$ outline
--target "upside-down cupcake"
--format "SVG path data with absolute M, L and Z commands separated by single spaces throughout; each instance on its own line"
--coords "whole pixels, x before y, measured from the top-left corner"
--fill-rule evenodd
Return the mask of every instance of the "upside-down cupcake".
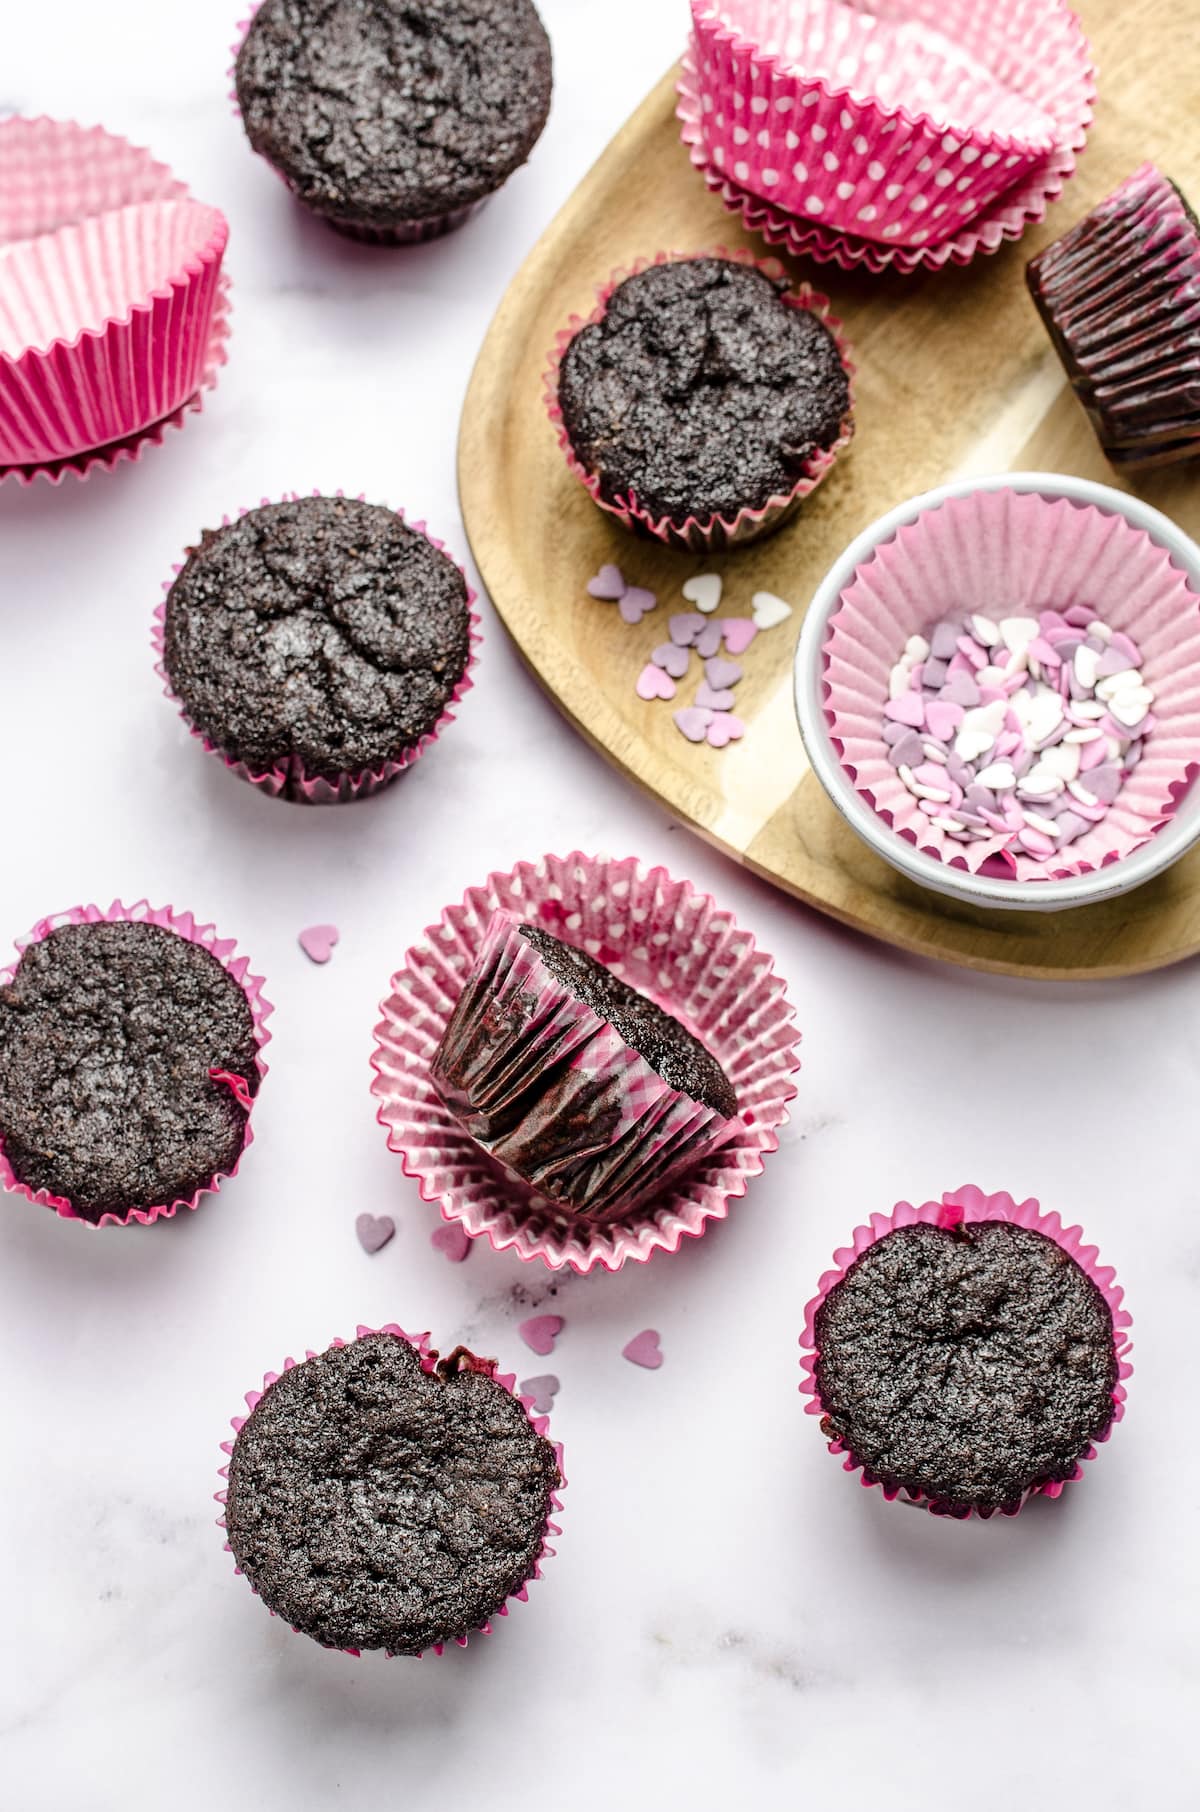
M 544 128 L 551 98 L 552 66 L 549 39 L 530 0 L 262 0 L 238 49 L 234 73 L 237 100 L 250 144 L 272 164 L 301 203 L 344 233 L 385 244 L 426 240 L 461 225 L 528 157 Z
M 313 496 L 268 503 L 204 534 L 168 587 L 156 634 L 164 678 L 191 729 L 239 775 L 270 794 L 308 802 L 328 802 L 363 797 L 395 779 L 432 741 L 466 688 L 476 625 L 467 578 L 436 541 L 389 509 L 344 496 Z
M 392 1327 L 358 1330 L 358 1338 L 286 1366 L 247 1398 L 251 1413 L 234 1421 L 222 1520 L 237 1567 L 272 1613 L 321 1645 L 356 1654 L 369 1649 L 411 1657 L 486 1630 L 539 1572 L 561 1483 L 560 1450 L 546 1438 L 546 1418 L 531 1417 L 511 1380 L 461 1346 L 443 1360 L 421 1337 Z
M 614 277 L 590 319 L 561 335 L 548 381 L 547 403 L 569 463 L 598 505 L 628 526 L 672 545 L 700 550 L 745 542 L 778 526 L 823 477 L 852 434 L 851 364 L 825 299 L 804 285 L 793 291 L 781 264 L 718 253 L 711 255 L 662 255 Z

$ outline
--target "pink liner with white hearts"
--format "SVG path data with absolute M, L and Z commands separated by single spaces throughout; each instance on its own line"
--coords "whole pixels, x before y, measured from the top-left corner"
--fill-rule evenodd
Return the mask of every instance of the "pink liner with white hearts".
M 1049 155 L 947 238 L 908 246 L 872 240 L 823 225 L 818 217 L 793 215 L 762 195 L 753 192 L 715 164 L 704 139 L 701 91 L 694 54 L 686 52 L 681 67 L 677 113 L 691 161 L 709 187 L 749 228 L 794 257 L 811 256 L 816 262 L 833 262 L 848 271 L 861 266 L 876 273 L 890 269 L 907 275 L 920 268 L 941 268 L 951 262 L 966 266 L 977 254 L 993 254 L 1005 241 L 1018 239 L 1030 225 L 1040 221 L 1074 172 L 1077 155 L 1084 146 L 1095 97 L 1095 74 L 1086 42 L 1079 38 L 1073 16 L 1063 12 L 1063 55 L 1069 48 L 1077 61 L 1072 79 L 1045 102 L 1056 123 L 1056 143 Z
M 818 1354 L 815 1330 L 817 1314 L 830 1293 L 865 1250 L 898 1229 L 921 1223 L 946 1227 L 985 1221 L 1003 1221 L 1032 1230 L 1054 1241 L 1081 1266 L 1103 1297 L 1111 1313 L 1118 1380 L 1112 1392 L 1112 1421 L 1097 1441 L 1105 1443 L 1124 1414 L 1127 1380 L 1132 1373 L 1130 1328 L 1132 1323 L 1113 1269 L 1100 1264 L 1097 1248 L 1085 1245 L 1081 1228 L 1064 1226 L 1057 1212 L 1044 1213 L 1034 1197 L 1018 1203 L 1006 1192 L 988 1194 L 969 1184 L 918 1206 L 901 1201 L 890 1214 L 874 1214 L 868 1224 L 857 1228 L 849 1245 L 833 1253 L 833 1267 L 820 1278 L 817 1295 L 807 1304 L 804 1327 L 799 1343 L 803 1351 L 801 1392 L 807 1399 L 804 1412 L 821 1418 L 825 1413 L 816 1378 Z M 859 1483 L 867 1489 L 878 1486 L 890 1502 L 902 1494 L 870 1474 L 839 1438 L 829 1441 L 829 1452 L 843 1456 L 843 1470 L 860 1474 Z M 1091 1445 L 1068 1479 L 1047 1481 L 1032 1487 L 1018 1507 L 1000 1513 L 1013 1516 L 1033 1497 L 1060 1498 L 1067 1484 L 1083 1477 L 1082 1462 L 1096 1458 L 1096 1445 Z M 905 1491 L 902 1499 L 938 1514 L 964 1518 L 975 1514 L 985 1521 L 994 1511 L 946 1505 Z
M 526 1412 L 535 1434 L 549 1439 L 549 1416 L 537 1413 L 533 1400 L 518 1390 L 515 1374 L 499 1373 L 496 1362 L 470 1356 L 471 1368 L 483 1372 L 518 1401 Z M 380 1327 L 356 1326 L 356 1340 L 375 1333 L 396 1336 L 417 1350 L 423 1370 L 429 1375 L 435 1372 L 440 1354 L 430 1346 L 429 1333 L 410 1334 L 393 1322 Z M 549 1513 L 544 1528 L 542 1544 L 531 1573 L 494 1615 L 500 1617 L 507 1616 L 513 1602 L 527 1602 L 529 1582 L 542 1578 L 542 1563 L 556 1553 L 549 1540 L 562 1532 Z M 231 1458 L 237 1436 L 260 1400 L 283 1373 L 301 1363 L 288 1356 L 279 1372 L 266 1372 L 261 1388 L 245 1393 L 248 1415 L 231 1418 L 235 1439 L 220 1442 L 222 1453 Z M 563 1470 L 562 1443 L 553 1441 L 560 1482 L 550 1496 L 550 1513 L 561 1512 L 561 1493 L 568 1483 Z M 466 1647 L 470 1636 L 492 1634 L 494 1625 L 490 1620 L 478 1629 L 455 1638 L 453 1646 Z M 423 1659 L 432 1654 L 440 1657 L 448 1644 L 439 1643 L 417 1656 L 398 1657 L 385 1650 L 389 1658 Z M 213 1495 L 223 1510 L 216 1523 L 223 1531 L 226 1526 L 224 1510 L 227 1493 L 224 1486 Z M 336 1336 L 323 1351 L 351 1344 Z M 362 1650 L 350 1648 L 334 1650 L 359 1659 Z M 221 1480 L 228 1480 L 228 1463 L 218 1469 Z M 317 1350 L 307 1349 L 306 1361 L 320 1356 Z M 224 1543 L 225 1552 L 233 1553 L 228 1539 Z M 245 1576 L 235 1562 L 235 1574 Z M 294 1634 L 305 1634 L 291 1625 Z M 267 1606 L 272 1618 L 278 1614 Z M 257 1589 L 247 1580 L 257 1598 Z
M 575 853 L 520 864 L 509 874 L 495 873 L 445 912 L 407 954 L 381 1007 L 372 1062 L 378 1118 L 425 1201 L 438 1204 L 445 1219 L 526 1261 L 583 1272 L 647 1260 L 655 1250 L 676 1251 L 685 1237 L 700 1237 L 711 1220 L 722 1219 L 773 1150 L 793 1096 L 799 1036 L 783 983 L 768 957 L 707 894 L 631 858 L 612 860 Z M 597 1227 L 566 1213 L 496 1164 L 444 1105 L 433 1082 L 433 1060 L 497 912 L 510 913 L 588 951 L 683 1022 L 715 1055 L 738 1093 L 739 1117 L 726 1141 L 691 1172 L 621 1220 Z
M 693 50 L 700 82 L 701 135 L 714 166 L 782 210 L 873 241 L 913 246 L 945 239 L 1051 154 L 1056 126 L 1043 101 L 1024 91 L 1045 77 L 1044 64 L 1032 60 L 1042 18 L 1058 15 L 1056 0 L 905 0 L 873 11 L 859 11 L 833 0 L 812 0 L 800 9 L 781 0 L 693 0 Z
M 658 520 L 633 497 L 614 503 L 602 497 L 599 477 L 589 472 L 577 456 L 565 424 L 559 399 L 559 373 L 568 346 L 583 327 L 601 322 L 612 294 L 623 281 L 657 265 L 718 257 L 759 270 L 773 282 L 794 282 L 778 259 L 756 259 L 748 251 L 717 248 L 692 252 L 660 252 L 649 258 L 636 258 L 628 268 L 617 268 L 597 291 L 597 305 L 586 319 L 574 314 L 557 336 L 545 377 L 544 402 L 569 468 L 582 483 L 597 506 L 631 530 L 683 551 L 704 552 L 745 544 L 775 530 L 821 482 L 852 438 L 855 365 L 840 320 L 832 314 L 829 299 L 804 282 L 782 293 L 784 303 L 814 313 L 832 334 L 849 383 L 849 405 L 839 436 L 831 447 L 813 452 L 793 487 L 756 509 L 741 509 L 731 520 L 717 516 L 704 520 L 691 517 L 679 524 L 664 516 Z
M 482 637 L 481 619 L 475 607 L 478 598 L 461 563 L 454 561 L 467 587 L 469 650 L 463 673 L 436 723 L 410 748 L 377 767 L 342 775 L 335 779 L 309 774 L 297 757 L 287 765 L 256 774 L 243 762 L 229 757 L 189 721 L 184 706 L 172 690 L 165 666 L 165 627 L 167 599 L 183 563 L 172 564 L 172 577 L 162 583 L 164 597 L 155 609 L 151 644 L 156 657 L 155 670 L 162 682 L 164 694 L 175 705 L 192 735 L 236 776 L 271 796 L 306 804 L 346 803 L 370 796 L 391 784 L 429 748 L 453 719 L 464 695 L 474 686 L 472 675 Z M 301 493 L 286 492 L 278 499 L 262 498 L 258 505 L 239 507 L 238 518 L 276 502 L 300 501 Z M 452 561 L 445 544 L 430 533 L 423 521 L 406 525 Z M 220 526 L 228 526 L 232 519 L 225 515 Z M 404 522 L 403 511 L 394 512 Z M 314 488 L 313 496 L 324 495 Z M 361 492 L 356 500 L 366 501 Z
M 0 154 L 6 170 L 0 201 L 0 468 L 39 468 L 113 446 L 167 421 L 196 394 L 210 365 L 212 333 L 228 226 L 221 212 L 196 201 L 163 167 L 121 140 L 65 122 L 15 119 L 0 124 Z
M 828 620 L 822 652 L 825 717 L 842 763 L 858 790 L 897 834 L 930 855 L 973 872 L 999 856 L 1016 880 L 1034 882 L 1083 874 L 1120 860 L 1145 844 L 1170 817 L 1200 764 L 1200 599 L 1163 548 L 1116 514 L 1031 492 L 996 490 L 947 499 L 903 526 L 857 569 Z M 891 671 L 908 639 L 944 617 L 975 610 L 1000 616 L 1032 615 L 1087 604 L 1115 630 L 1125 632 L 1140 646 L 1145 683 L 1154 689 L 1154 727 L 1146 738 L 1142 758 L 1103 820 L 1056 855 L 1042 859 L 1004 849 L 1011 838 L 997 834 L 965 845 L 931 823 L 890 763 L 882 731 Z
M 261 1052 L 272 1036 L 264 1024 L 274 1009 L 263 997 L 263 979 L 250 973 L 248 956 L 237 956 L 235 940 L 221 938 L 213 925 L 199 924 L 191 913 L 179 913 L 172 907 L 153 908 L 144 899 L 128 907 L 116 900 L 106 910 L 94 905 L 74 907 L 41 919 L 27 936 L 15 940 L 20 953 L 64 926 L 115 922 L 142 923 L 158 926 L 208 950 L 243 989 L 252 1014 L 257 1053 L 256 1067 L 260 1085 L 268 1070 Z M 223 1182 L 237 1175 L 242 1156 L 253 1140 L 252 1109 L 258 1094 L 244 1099 L 245 1084 L 240 1077 L 227 1082 L 246 1110 L 244 1142 L 237 1161 L 228 1172 L 217 1173 L 204 1187 L 189 1198 L 144 1208 L 133 1208 L 123 1215 L 105 1214 L 93 1222 L 80 1215 L 68 1200 L 47 1190 L 33 1191 L 16 1176 L 5 1154 L 0 1136 L 0 1184 L 34 1203 L 52 1208 L 60 1217 L 94 1227 L 125 1226 L 134 1222 L 145 1225 L 174 1216 L 179 1209 L 195 1210 L 204 1194 L 219 1192 Z M 20 960 L 0 971 L 0 987 L 13 982 Z

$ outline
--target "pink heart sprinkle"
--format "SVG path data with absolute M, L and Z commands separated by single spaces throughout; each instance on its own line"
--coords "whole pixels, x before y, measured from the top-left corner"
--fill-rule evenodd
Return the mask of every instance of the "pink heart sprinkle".
M 564 1317 L 554 1314 L 544 1314 L 530 1318 L 520 1324 L 517 1331 L 527 1346 L 539 1356 L 548 1356 L 553 1350 L 555 1341 L 565 1325 Z
M 622 618 L 627 624 L 636 625 L 644 615 L 656 607 L 657 601 L 656 594 L 641 587 L 628 587 L 619 601 L 619 611 Z
M 669 633 L 672 641 L 680 646 L 689 647 L 695 642 L 696 638 L 706 627 L 705 618 L 696 612 L 672 616 L 669 621 Z
M 299 944 L 303 952 L 316 964 L 320 965 L 329 961 L 333 950 L 339 940 L 340 933 L 337 925 L 328 924 L 312 926 L 302 930 L 298 937 Z
M 372 1255 L 382 1249 L 394 1236 L 396 1230 L 394 1220 L 388 1216 L 376 1216 L 365 1212 L 358 1215 L 355 1223 L 358 1240 L 365 1252 Z
M 718 654 L 721 644 L 721 624 L 717 621 L 712 621 L 707 623 L 695 640 L 695 648 L 704 659 Z
M 925 704 L 921 695 L 911 692 L 906 692 L 894 699 L 889 699 L 884 706 L 884 715 L 891 720 L 909 725 L 915 728 L 923 727 L 925 719 Z
M 651 659 L 654 664 L 677 680 L 685 676 L 690 662 L 690 653 L 687 648 L 669 642 L 659 646 L 653 651 Z
M 757 627 L 752 620 L 732 618 L 723 620 L 720 626 L 723 634 L 726 651 L 730 656 L 737 656 L 744 653 L 758 633 Z
M 607 601 L 617 601 L 624 595 L 626 588 L 625 581 L 619 568 L 610 563 L 605 563 L 597 574 L 587 582 L 586 589 L 592 597 Z
M 643 1331 L 630 1340 L 622 1350 L 622 1356 L 630 1362 L 646 1369 L 655 1370 L 663 1364 L 663 1356 L 660 1346 L 660 1335 L 657 1330 L 650 1328 Z
M 743 669 L 736 663 L 718 658 L 705 660 L 705 674 L 709 685 L 715 689 L 722 689 L 736 685 L 743 676 Z
M 673 721 L 682 734 L 691 742 L 696 743 L 703 741 L 712 719 L 713 714 L 709 711 L 693 706 L 683 708 L 673 713 Z
M 529 1401 L 535 1415 L 544 1416 L 550 1413 L 554 1400 L 560 1388 L 559 1378 L 552 1374 L 545 1374 L 520 1382 L 519 1393 Z
M 1110 646 L 1098 663 L 1096 671 L 1097 679 L 1108 678 L 1120 673 L 1133 670 L 1137 664 L 1121 649 Z
M 740 740 L 745 735 L 745 726 L 737 717 L 727 713 L 715 713 L 706 733 L 708 744 L 715 749 L 720 749 L 732 741 Z
M 712 689 L 705 680 L 698 686 L 694 702 L 698 707 L 719 712 L 730 711 L 735 701 L 735 695 L 732 689 Z
M 443 1253 L 452 1263 L 461 1263 L 466 1259 L 471 1248 L 471 1240 L 461 1225 L 454 1223 L 446 1223 L 437 1228 L 431 1236 L 431 1244 L 437 1250 Z
M 636 682 L 636 691 L 639 697 L 646 701 L 651 701 L 656 699 L 671 700 L 676 694 L 675 681 L 658 666 L 651 662 L 644 666 Z
M 926 710 L 926 724 L 932 737 L 943 742 L 949 742 L 963 721 L 963 708 L 949 701 L 938 699 L 927 702 Z

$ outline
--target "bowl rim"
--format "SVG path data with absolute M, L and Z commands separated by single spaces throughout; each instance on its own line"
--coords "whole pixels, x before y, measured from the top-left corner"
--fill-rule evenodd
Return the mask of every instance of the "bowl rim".
M 1094 903 L 1124 894 L 1167 869 L 1200 839 L 1200 787 L 1194 791 L 1190 809 L 1182 808 L 1140 848 L 1127 857 L 1086 874 L 1055 880 L 1024 882 L 970 874 L 920 850 L 893 831 L 855 787 L 834 748 L 822 699 L 822 653 L 827 623 L 857 569 L 901 528 L 949 500 L 989 491 L 1031 492 L 1120 516 L 1163 548 L 1194 589 L 1200 593 L 1200 546 L 1171 519 L 1136 496 L 1086 478 L 1040 471 L 1013 471 L 954 480 L 910 498 L 881 515 L 852 540 L 821 580 L 806 611 L 797 646 L 794 669 L 794 703 L 806 757 L 832 804 L 862 840 L 893 867 L 927 889 L 968 903 L 1009 910 L 1051 911 Z

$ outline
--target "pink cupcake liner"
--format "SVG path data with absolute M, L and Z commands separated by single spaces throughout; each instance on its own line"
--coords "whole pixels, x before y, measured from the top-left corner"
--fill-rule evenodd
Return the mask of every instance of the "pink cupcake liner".
M 1027 492 L 996 490 L 947 499 L 900 528 L 857 569 L 829 619 L 822 651 L 826 721 L 843 766 L 864 798 L 896 833 L 928 854 L 974 873 L 998 856 L 1019 882 L 1055 879 L 1087 873 L 1133 854 L 1170 818 L 1200 764 L 1200 599 L 1168 554 L 1143 531 L 1097 507 Z M 1140 761 L 1103 821 L 1055 856 L 1044 860 L 1006 850 L 1002 835 L 964 845 L 931 823 L 888 762 L 882 727 L 890 673 L 908 637 L 944 617 L 975 608 L 1006 617 L 1089 604 L 1101 618 L 1139 643 L 1145 680 L 1155 690 L 1154 723 Z
M 549 1416 L 537 1414 L 533 1400 L 517 1391 L 515 1374 L 500 1374 L 495 1361 L 478 1359 L 471 1355 L 472 1368 L 484 1372 L 523 1405 L 535 1434 L 549 1438 Z M 374 1334 L 392 1334 L 417 1349 L 424 1372 L 433 1373 L 440 1355 L 430 1347 L 429 1333 L 410 1334 L 393 1322 L 379 1327 L 357 1326 L 355 1339 Z M 528 1602 L 528 1584 L 542 1577 L 542 1562 L 554 1556 L 557 1550 L 550 1545 L 550 1538 L 561 1536 L 561 1529 L 548 1514 L 541 1547 L 531 1574 L 494 1615 L 505 1618 L 514 1602 Z M 246 1392 L 247 1415 L 231 1418 L 235 1438 L 260 1400 L 282 1374 L 300 1363 L 288 1356 L 279 1372 L 266 1372 L 261 1388 Z M 561 1492 L 567 1487 L 561 1442 L 553 1442 L 560 1477 L 559 1484 L 550 1497 L 551 1513 L 562 1511 Z M 494 1626 L 490 1620 L 479 1629 L 454 1639 L 454 1647 L 466 1647 L 470 1637 L 492 1634 Z M 423 1659 L 432 1654 L 441 1657 L 447 1644 L 438 1643 L 417 1657 L 399 1657 L 386 1650 L 388 1658 Z M 223 1509 L 216 1526 L 226 1529 L 224 1509 L 228 1492 L 224 1486 L 213 1495 Z M 233 1454 L 234 1441 L 221 1441 L 221 1450 L 229 1459 Z M 362 1652 L 354 1647 L 333 1651 L 359 1658 Z M 323 1351 L 349 1344 L 336 1336 Z M 229 1464 L 219 1467 L 219 1477 L 228 1480 Z M 308 1348 L 305 1355 L 306 1361 L 318 1356 L 318 1352 Z M 235 1575 L 245 1577 L 241 1568 L 235 1564 Z M 233 1553 L 229 1541 L 224 1541 L 224 1550 Z M 291 1625 L 293 1634 L 305 1634 Z M 272 1618 L 278 1614 L 267 1606 Z M 257 1598 L 257 1589 L 247 1580 Z
M 601 322 L 614 291 L 625 280 L 657 265 L 707 258 L 721 258 L 759 270 L 774 282 L 784 279 L 792 286 L 794 281 L 778 259 L 755 259 L 749 252 L 718 247 L 710 251 L 658 253 L 651 258 L 636 258 L 628 269 L 618 268 L 597 291 L 597 305 L 587 318 L 572 314 L 566 328 L 558 333 L 545 376 L 544 404 L 571 472 L 581 481 L 596 505 L 627 528 L 684 551 L 710 551 L 745 544 L 775 530 L 823 480 L 853 436 L 854 380 L 855 366 L 840 320 L 833 315 L 828 298 L 804 282 L 789 288 L 782 298 L 788 305 L 814 313 L 832 334 L 850 384 L 850 402 L 840 435 L 832 447 L 811 454 L 794 486 L 757 509 L 742 509 L 730 521 L 718 515 L 703 521 L 693 517 L 678 525 L 665 516 L 658 520 L 633 497 L 612 504 L 600 495 L 600 478 L 589 472 L 576 455 L 559 404 L 559 373 L 567 349 L 581 328 Z
M 1069 85 L 1044 100 L 1056 123 L 1056 145 L 1047 157 L 953 234 L 935 243 L 924 241 L 908 246 L 871 240 L 822 225 L 818 216 L 797 217 L 752 191 L 714 163 L 703 136 L 701 88 L 694 56 L 689 50 L 682 61 L 677 112 L 690 159 L 709 187 L 749 228 L 794 257 L 810 257 L 819 262 L 834 262 L 847 272 L 861 266 L 875 273 L 891 269 L 908 275 L 917 269 L 969 264 L 976 255 L 994 253 L 1005 241 L 1018 239 L 1030 225 L 1039 222 L 1074 172 L 1077 154 L 1084 147 L 1095 95 L 1094 71 L 1072 15 L 1064 13 L 1061 37 L 1071 40 L 1078 64 Z
M 1097 1247 L 1085 1245 L 1080 1227 L 1066 1227 L 1056 1212 L 1044 1213 L 1034 1197 L 1019 1203 L 1006 1192 L 987 1194 L 974 1186 L 965 1186 L 917 1206 L 901 1201 L 889 1215 L 874 1214 L 867 1225 L 856 1228 L 851 1244 L 834 1252 L 833 1267 L 820 1278 L 817 1295 L 808 1303 L 800 1345 L 803 1350 L 801 1392 L 807 1399 L 804 1412 L 821 1418 L 824 1414 L 816 1378 L 816 1317 L 830 1292 L 867 1248 L 897 1229 L 920 1223 L 948 1227 L 983 1221 L 1005 1221 L 1039 1233 L 1053 1240 L 1082 1267 L 1104 1298 L 1112 1314 L 1114 1347 L 1118 1368 L 1118 1381 L 1114 1388 L 1112 1421 L 1097 1441 L 1105 1444 L 1125 1411 L 1126 1381 L 1132 1373 L 1130 1328 L 1133 1320 L 1123 1305 L 1123 1292 L 1111 1267 L 1100 1265 Z M 936 1514 L 964 1517 L 976 1515 L 985 1520 L 995 1512 L 943 1505 L 921 1494 L 903 1493 L 869 1474 L 839 1438 L 829 1442 L 829 1452 L 843 1456 L 843 1470 L 860 1473 L 859 1483 L 865 1488 L 879 1487 L 887 1499 L 913 1503 Z M 1097 1446 L 1092 1444 L 1069 1478 L 1033 1486 L 1019 1505 L 1000 1514 L 1015 1515 L 1035 1495 L 1057 1500 L 1067 1485 L 1083 1477 L 1083 1463 L 1097 1457 Z
M 439 1205 L 443 1218 L 525 1261 L 584 1273 L 598 1267 L 612 1271 L 702 1235 L 709 1221 L 723 1219 L 777 1144 L 793 1096 L 799 1037 L 783 984 L 769 958 L 708 895 L 630 858 L 617 861 L 575 853 L 518 864 L 510 874 L 494 873 L 446 911 L 407 954 L 382 1005 L 372 1062 L 378 1118 L 425 1201 Z M 584 1224 L 500 1168 L 445 1107 L 432 1081 L 435 1055 L 497 911 L 535 923 L 597 956 L 632 985 L 658 999 L 712 1050 L 737 1091 L 740 1115 L 728 1140 L 686 1177 L 622 1221 L 601 1226 Z
M 433 1084 L 444 1103 L 477 1142 L 516 1179 L 597 1225 L 626 1218 L 642 1203 L 668 1189 L 735 1133 L 738 1123 L 670 1086 L 603 1018 L 557 979 L 537 950 L 519 935 L 519 919 L 498 911 L 485 932 L 474 967 L 455 1006 L 433 1065 Z M 588 1151 L 581 1151 L 581 1125 L 594 1129 Z M 547 1149 L 553 1126 L 567 1127 L 558 1144 Z
M 176 707 L 192 735 L 232 773 L 266 794 L 305 804 L 347 803 L 373 795 L 391 784 L 431 746 L 454 719 L 462 699 L 475 683 L 472 676 L 482 638 L 481 618 L 474 607 L 478 598 L 462 565 L 454 561 L 466 584 L 469 625 L 469 650 L 465 669 L 438 721 L 409 749 L 378 767 L 340 776 L 336 781 L 308 773 L 297 757 L 286 765 L 255 774 L 245 763 L 227 757 L 206 735 L 191 724 L 183 706 L 172 690 L 165 666 L 165 625 L 167 597 L 183 563 L 172 564 L 171 577 L 163 582 L 163 599 L 155 609 L 151 641 L 156 658 L 155 670 L 162 682 L 164 694 Z M 436 549 L 453 560 L 444 543 L 429 532 L 423 520 L 408 525 Z M 279 499 L 261 498 L 258 505 L 238 507 L 238 517 L 247 515 L 253 507 L 267 507 L 274 502 L 300 501 L 301 493 L 285 492 Z M 233 518 L 225 514 L 220 526 L 227 527 Z M 402 511 L 395 511 L 402 522 L 406 520 Z M 365 501 L 365 494 L 359 492 L 357 501 Z M 334 495 L 341 497 L 346 493 L 340 489 Z M 312 496 L 324 494 L 314 488 Z
M 940 0 L 933 15 L 922 0 L 908 0 L 882 13 L 861 12 L 832 0 L 813 0 L 799 8 L 779 0 L 692 0 L 694 57 L 700 80 L 701 134 L 714 165 L 785 211 L 875 241 L 930 245 L 947 238 L 1051 153 L 1056 125 L 1046 109 L 1011 84 L 1028 76 L 1025 34 L 1041 15 L 1058 13 L 1054 0 Z
M 250 974 L 249 957 L 236 955 L 236 941 L 220 938 L 214 926 L 199 923 L 191 913 L 179 913 L 172 907 L 153 908 L 144 899 L 128 907 L 116 900 L 105 910 L 95 905 L 77 906 L 39 920 L 28 935 L 15 941 L 20 954 L 64 926 L 116 922 L 143 923 L 158 926 L 207 949 L 242 987 L 251 1010 L 257 1051 L 256 1066 L 261 1085 L 268 1067 L 261 1053 L 271 1037 L 265 1022 L 274 1009 L 263 997 L 264 978 Z M 188 1198 L 147 1208 L 134 1208 L 124 1215 L 106 1214 L 93 1223 L 77 1213 L 68 1200 L 45 1190 L 33 1191 L 15 1175 L 0 1142 L 0 1186 L 23 1196 L 29 1201 L 53 1209 L 59 1217 L 93 1227 L 143 1225 L 174 1216 L 179 1209 L 196 1210 L 203 1195 L 219 1192 L 223 1183 L 237 1175 L 242 1157 L 253 1141 L 252 1115 L 253 1101 L 241 1077 L 213 1071 L 213 1079 L 226 1083 L 246 1110 L 245 1135 L 241 1153 L 229 1172 L 218 1172 L 208 1184 Z M 13 982 L 20 960 L 0 972 L 0 987 Z

